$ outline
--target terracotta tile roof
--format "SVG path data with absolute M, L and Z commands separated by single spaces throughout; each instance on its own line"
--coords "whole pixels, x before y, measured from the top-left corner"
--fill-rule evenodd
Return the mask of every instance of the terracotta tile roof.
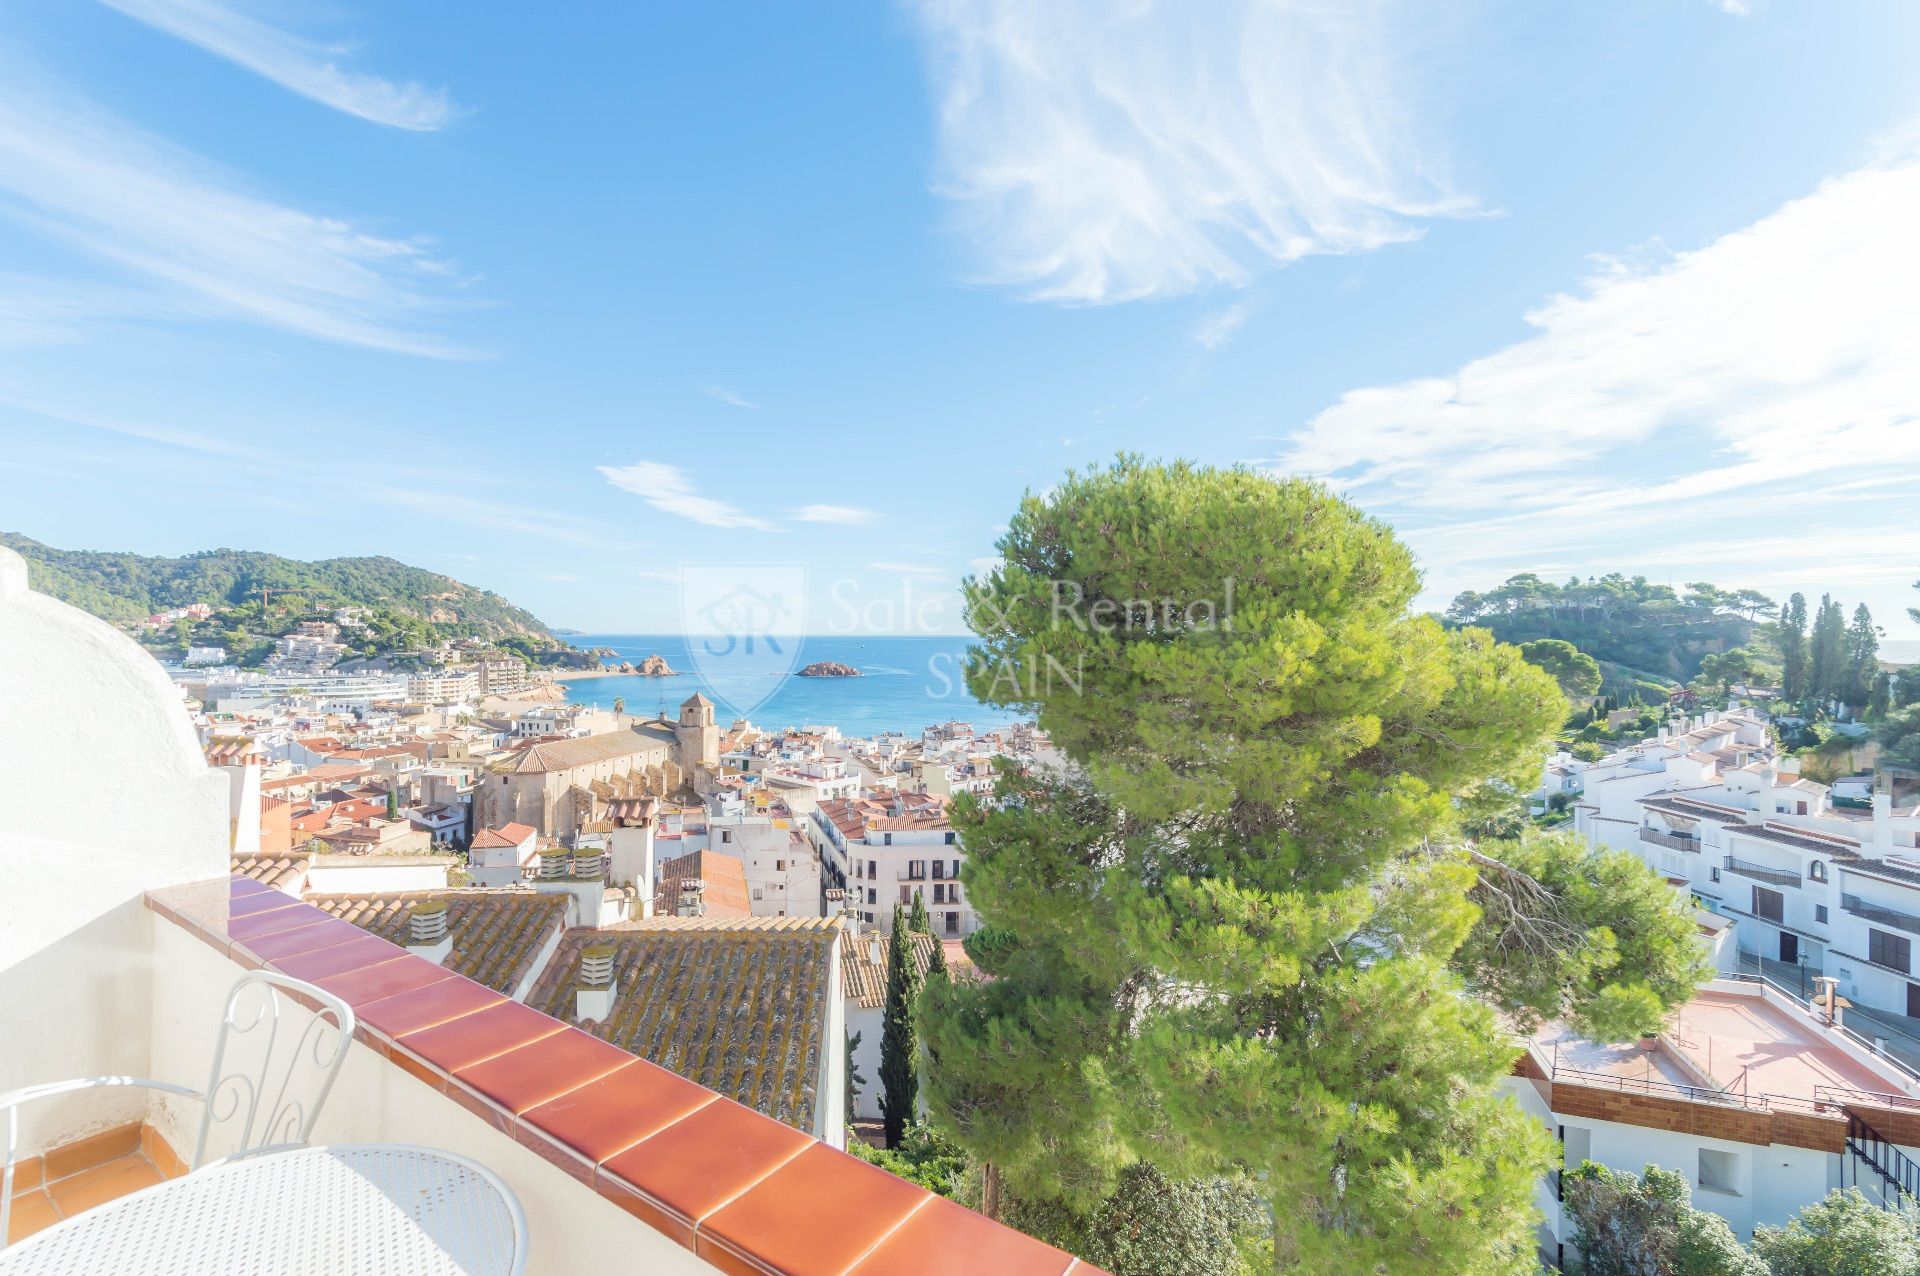
M 792 918 L 707 918 L 657 918 L 606 929 L 569 932 L 528 1003 L 537 1009 L 581 1026 L 598 1037 L 801 1130 L 812 1129 L 822 1049 L 844 1049 L 843 1043 L 826 1041 L 832 949 L 839 939 L 838 919 Z M 612 946 L 616 997 L 608 1020 L 599 1023 L 574 1019 L 577 973 L 583 949 Z
M 483 829 L 472 838 L 469 848 L 518 847 L 537 831 L 526 824 L 510 823 L 499 827 Z
M 676 742 L 671 731 L 649 724 L 631 729 L 577 738 L 540 741 L 528 746 L 508 769 L 517 774 L 534 774 L 565 770 L 673 747 Z
M 841 970 L 843 995 L 863 1008 L 880 1008 L 885 1004 L 890 937 L 884 934 L 871 934 L 848 940 L 843 946 Z M 978 979 L 978 973 L 958 943 L 944 945 L 948 962 L 949 977 L 956 980 Z M 915 933 L 911 936 L 914 962 L 919 974 L 924 976 L 931 961 L 934 948 L 943 944 L 933 936 Z
M 304 853 L 274 856 L 252 855 L 231 856 L 231 871 L 279 889 L 298 882 L 304 877 L 310 865 L 310 857 Z
M 254 740 L 244 737 L 214 737 L 205 745 L 204 752 L 209 765 L 216 766 L 238 765 L 245 759 L 264 760 L 266 753 Z
M 452 945 L 443 967 L 503 993 L 512 993 L 524 979 L 543 947 L 564 925 L 566 897 L 560 894 L 508 889 L 452 890 L 436 892 L 401 892 L 370 894 L 309 895 L 306 902 L 394 943 L 404 945 L 408 937 L 410 910 L 415 903 L 441 897 L 449 903 L 449 929 Z
M 323 783 L 349 780 L 370 774 L 372 769 L 365 766 L 345 764 L 323 764 L 311 768 L 305 773 L 305 777 Z
M 660 886 L 656 896 L 655 913 L 670 916 L 677 912 L 682 885 L 691 880 L 703 883 L 703 897 L 706 915 L 715 918 L 745 918 L 751 915 L 750 898 L 742 862 L 734 856 L 702 850 L 665 861 L 659 868 Z

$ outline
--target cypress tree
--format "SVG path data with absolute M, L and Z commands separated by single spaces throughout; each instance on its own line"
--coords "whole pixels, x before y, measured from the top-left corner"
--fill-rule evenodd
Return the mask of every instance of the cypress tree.
M 1857 606 L 1846 634 L 1846 687 L 1843 698 L 1847 704 L 1857 709 L 1867 704 L 1872 696 L 1874 682 L 1879 673 L 1878 654 L 1879 631 L 1873 621 L 1868 607 L 1864 603 Z
M 1828 702 L 1844 697 L 1848 673 L 1846 654 L 1846 623 L 1840 604 L 1829 595 L 1823 595 L 1820 606 L 1814 617 L 1809 645 L 1808 694 L 1815 701 Z
M 1782 659 L 1783 672 L 1782 693 L 1789 702 L 1796 702 L 1808 696 L 1807 677 L 1808 652 L 1807 647 L 1808 611 L 1804 595 L 1797 592 L 1791 596 L 1776 628 L 1776 640 Z
M 914 890 L 910 911 L 907 921 L 907 928 L 914 933 L 931 934 L 930 916 L 923 894 L 920 890 Z
M 943 980 L 949 978 L 949 971 L 944 952 L 944 946 L 936 937 L 931 953 L 926 976 L 930 979 L 937 975 Z
M 887 988 L 884 1008 L 879 1075 L 883 1089 L 881 1102 L 885 1143 L 890 1148 L 898 1146 L 907 1126 L 915 1116 L 917 1096 L 918 1035 L 913 1017 L 921 983 L 913 956 L 913 938 L 906 927 L 906 914 L 895 908 L 887 959 Z

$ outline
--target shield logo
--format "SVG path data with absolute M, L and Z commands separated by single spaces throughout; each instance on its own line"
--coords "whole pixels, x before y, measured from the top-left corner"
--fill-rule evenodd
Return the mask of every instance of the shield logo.
M 712 696 L 737 717 L 746 717 L 774 696 L 798 664 L 806 628 L 807 570 L 805 563 L 702 563 L 681 565 L 681 628 L 694 667 Z

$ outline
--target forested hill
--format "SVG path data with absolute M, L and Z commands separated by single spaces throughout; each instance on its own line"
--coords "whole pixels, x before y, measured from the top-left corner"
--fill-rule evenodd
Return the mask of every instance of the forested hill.
M 1684 683 L 1698 674 L 1701 658 L 1747 644 L 1758 625 L 1774 617 L 1776 602 L 1751 589 L 1727 590 L 1705 583 L 1687 584 L 1684 591 L 1617 574 L 1557 585 L 1532 574 L 1515 575 L 1493 591 L 1460 593 L 1445 613 L 1448 623 L 1486 627 L 1500 640 L 1516 644 L 1543 638 L 1567 640 L 1600 662 Z
M 562 644 L 536 616 L 491 592 L 385 557 L 340 558 L 306 562 L 263 552 L 217 549 L 174 558 L 52 548 L 19 534 L 0 532 L 0 542 L 26 558 L 32 587 L 116 624 L 132 625 L 154 613 L 201 602 L 212 606 L 226 624 L 271 632 L 296 618 L 346 606 L 368 607 L 382 632 L 390 633 L 395 642 L 471 635 L 494 641 L 517 639 L 533 647 L 556 647 Z

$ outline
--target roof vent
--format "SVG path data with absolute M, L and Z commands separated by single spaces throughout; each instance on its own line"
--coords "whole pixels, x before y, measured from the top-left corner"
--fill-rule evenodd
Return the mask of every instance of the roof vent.
M 615 949 L 610 943 L 588 947 L 582 952 L 579 970 L 579 981 L 583 987 L 604 987 L 612 984 Z
M 447 900 L 438 898 L 420 901 L 409 910 L 407 948 L 411 954 L 439 964 L 443 962 L 451 947 L 449 928 L 450 910 Z
M 543 881 L 556 881 L 564 879 L 568 874 L 570 855 L 566 850 L 559 848 L 549 848 L 539 852 L 539 867 L 537 871 L 538 878 Z
M 572 876 L 578 879 L 589 880 L 598 880 L 605 876 L 606 860 L 601 850 L 597 848 L 577 849 L 572 854 Z
M 603 1022 L 611 1016 L 616 992 L 613 972 L 616 949 L 610 944 L 597 944 L 582 950 L 578 971 L 576 991 L 576 1019 L 583 1021 Z

